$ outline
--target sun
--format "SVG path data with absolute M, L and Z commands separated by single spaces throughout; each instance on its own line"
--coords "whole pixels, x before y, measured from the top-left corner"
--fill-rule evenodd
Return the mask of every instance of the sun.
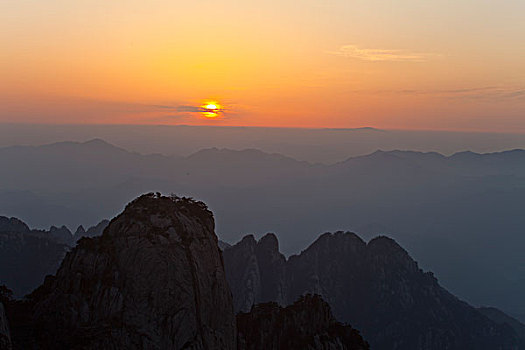
M 218 117 L 223 111 L 223 107 L 216 101 L 207 101 L 202 105 L 200 106 L 201 112 L 201 113 L 204 117 L 212 119 Z
M 211 110 L 217 110 L 218 108 L 219 107 L 215 104 L 211 103 L 209 105 L 208 103 L 205 107 L 206 109 Z

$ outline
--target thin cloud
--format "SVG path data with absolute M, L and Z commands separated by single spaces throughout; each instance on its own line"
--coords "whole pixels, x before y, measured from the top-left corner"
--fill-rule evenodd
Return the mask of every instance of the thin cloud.
M 410 89 L 388 90 L 383 89 L 375 90 L 354 90 L 355 93 L 390 94 L 400 95 L 427 96 L 432 96 L 453 99 L 481 100 L 494 101 L 504 101 L 525 99 L 525 88 L 520 87 L 488 86 L 483 87 L 462 88 L 454 89 Z
M 190 113 L 198 113 L 209 112 L 209 110 L 201 106 L 187 105 L 152 105 L 150 106 L 156 109 L 167 110 L 171 110 L 172 113 L 179 113 L 183 114 Z M 216 113 L 221 114 L 223 114 L 227 110 L 223 107 L 219 108 L 221 109 L 216 110 Z
M 189 113 L 195 113 L 202 112 L 202 107 L 187 105 L 179 105 L 174 107 L 174 110 L 178 112 Z
M 366 48 L 361 48 L 356 45 L 343 45 L 336 51 L 328 52 L 331 54 L 347 58 L 360 59 L 360 60 L 376 62 L 423 62 L 433 57 L 440 56 L 432 53 L 414 52 L 405 50 L 393 49 L 380 49 L 376 48 L 372 49 Z

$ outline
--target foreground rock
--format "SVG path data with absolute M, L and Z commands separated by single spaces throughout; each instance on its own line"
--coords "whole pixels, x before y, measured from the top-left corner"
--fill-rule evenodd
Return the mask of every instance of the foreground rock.
M 506 314 L 500 310 L 496 308 L 490 307 L 481 307 L 477 309 L 477 310 L 489 318 L 493 321 L 501 325 L 507 325 L 511 327 L 515 332 L 521 341 L 520 345 L 522 346 L 519 348 L 525 348 L 525 325 L 518 320 Z
M 101 237 L 81 239 L 76 247 L 65 258 L 55 277 L 48 277 L 43 286 L 32 294 L 35 299 L 34 314 L 35 339 L 39 348 L 105 349 L 235 349 L 235 323 L 231 295 L 225 278 L 222 259 L 214 232 L 214 219 L 203 203 L 187 199 L 171 198 L 151 194 L 140 197 L 128 205 L 122 214 L 112 220 Z
M 23 300 L 11 299 L 12 292 L 3 287 L 11 329 L 12 348 L 37 350 L 50 349 L 152 349 L 237 350 L 237 338 L 241 341 L 238 349 L 309 349 L 313 350 L 344 349 L 367 349 L 367 345 L 353 328 L 336 323 L 327 304 L 318 297 L 305 297 L 291 307 L 282 309 L 275 304 L 259 305 L 249 314 L 239 316 L 239 327 L 243 332 L 237 336 L 232 296 L 226 280 L 222 256 L 214 230 L 214 217 L 203 203 L 184 198 L 148 194 L 140 197 L 129 204 L 122 214 L 111 221 L 100 237 L 81 238 L 76 246 L 67 254 L 55 276 L 47 276 L 43 284 Z M 276 237 L 269 237 L 259 245 L 264 255 L 277 249 Z M 272 299 L 276 295 L 263 292 L 262 298 Z M 263 273 L 263 285 L 273 277 Z M 277 254 L 275 263 L 284 262 Z M 9 222 L 10 227 L 19 226 L 17 222 Z M 78 228 L 77 233 L 86 234 L 85 230 Z M 269 284 L 269 292 L 277 287 Z
M 284 308 L 272 302 L 254 306 L 249 313 L 241 313 L 237 315 L 238 339 L 238 350 L 262 350 L 273 349 L 302 350 L 362 350 L 369 349 L 368 345 L 356 330 L 349 326 L 341 324 L 334 319 L 327 303 L 322 300 L 320 296 L 305 295 L 291 306 Z
M 334 234 L 324 234 L 303 252 L 286 260 L 279 251 L 275 236 L 267 235 L 258 242 L 251 236 L 245 237 L 242 241 L 223 252 L 227 277 L 232 289 L 237 310 L 247 312 L 252 305 L 271 298 L 282 305 L 289 305 L 300 296 L 306 293 L 319 294 L 329 303 L 336 318 L 354 325 L 371 344 L 372 349 L 417 349 L 426 350 L 457 349 L 516 349 L 520 342 L 515 331 L 505 324 L 498 324 L 443 289 L 431 273 L 424 273 L 406 251 L 394 241 L 385 237 L 378 237 L 367 244 L 355 234 L 339 232 Z
M 4 309 L 4 305 L 0 302 L 0 350 L 10 350 L 11 348 L 11 340 L 8 322 L 7 319 Z

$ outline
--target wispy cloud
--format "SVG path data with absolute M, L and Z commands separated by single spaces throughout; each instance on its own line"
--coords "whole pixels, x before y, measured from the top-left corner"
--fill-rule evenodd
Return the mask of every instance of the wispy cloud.
M 186 105 L 178 105 L 174 107 L 174 109 L 175 111 L 185 113 L 198 113 L 203 111 L 203 108 L 198 106 Z
M 361 48 L 356 45 L 343 45 L 336 51 L 331 51 L 328 53 L 335 55 L 350 58 L 358 59 L 366 61 L 379 62 L 385 62 L 389 61 L 396 62 L 423 62 L 433 57 L 438 57 L 439 55 L 433 53 L 415 52 L 404 50 L 395 49 Z
M 374 90 L 354 90 L 355 93 L 361 93 L 386 94 L 422 96 L 431 96 L 452 99 L 483 100 L 492 101 L 503 101 L 520 100 L 525 99 L 525 88 L 521 87 L 503 86 L 487 86 L 483 87 L 460 88 L 454 89 L 410 89 L 388 90 L 384 89 Z

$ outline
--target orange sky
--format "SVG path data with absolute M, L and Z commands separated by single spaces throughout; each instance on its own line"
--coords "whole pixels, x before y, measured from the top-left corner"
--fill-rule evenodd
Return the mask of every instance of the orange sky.
M 380 0 L 355 1 L 337 0 L 223 1 L 201 0 L 182 4 L 172 1 L 58 1 L 5 1 L 0 4 L 0 74 L 0 122 L 53 123 L 198 124 L 321 127 L 358 127 L 525 131 L 525 43 L 524 2 L 515 0 L 490 1 L 482 0 L 435 1 L 401 0 L 395 2 Z M 218 101 L 225 109 L 217 118 L 205 119 L 197 108 L 210 99 Z

